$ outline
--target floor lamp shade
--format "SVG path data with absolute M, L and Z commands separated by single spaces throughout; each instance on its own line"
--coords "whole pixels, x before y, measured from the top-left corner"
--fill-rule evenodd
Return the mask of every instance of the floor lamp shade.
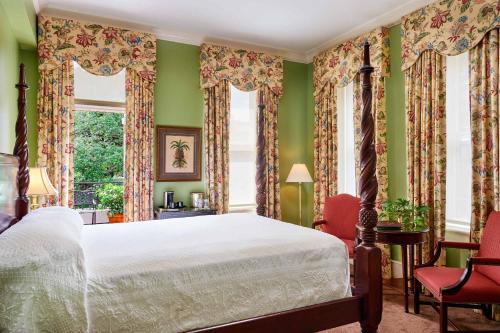
M 309 183 L 313 181 L 311 177 L 305 164 L 294 164 L 291 169 L 286 181 L 290 183 L 298 183 L 299 189 L 299 222 L 302 226 L 302 207 L 301 190 L 302 192 L 301 185 L 303 183 Z
M 309 183 L 313 181 L 311 177 L 305 164 L 294 164 L 291 169 L 289 174 L 285 182 L 305 183 Z

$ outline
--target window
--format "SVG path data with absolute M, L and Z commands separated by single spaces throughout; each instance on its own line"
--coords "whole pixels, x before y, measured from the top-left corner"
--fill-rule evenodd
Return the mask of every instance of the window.
M 125 70 L 113 76 L 99 76 L 87 72 L 74 62 L 75 108 L 75 132 L 74 145 L 75 149 L 74 162 L 74 203 L 76 208 L 95 208 L 96 191 L 105 186 L 116 191 L 123 191 L 124 137 L 125 85 Z M 107 217 L 105 213 L 98 212 L 96 217 L 97 223 L 107 222 Z M 86 214 L 82 216 L 87 224 L 91 215 Z
M 346 193 L 356 196 L 355 154 L 354 143 L 354 130 L 353 107 L 353 83 L 351 82 L 347 87 L 337 89 L 337 116 L 338 164 L 338 193 Z
M 446 142 L 447 158 L 446 181 L 446 216 L 447 230 L 469 232 L 470 227 L 471 207 L 472 165 L 471 140 L 470 116 L 468 54 L 467 52 L 459 55 L 447 57 L 446 96 Z
M 242 210 L 255 210 L 256 202 L 256 186 L 255 182 L 256 168 L 256 123 L 257 119 L 256 110 L 257 106 L 256 91 L 250 92 L 244 92 L 239 90 L 231 85 L 230 117 L 229 160 L 229 203 L 231 211 Z

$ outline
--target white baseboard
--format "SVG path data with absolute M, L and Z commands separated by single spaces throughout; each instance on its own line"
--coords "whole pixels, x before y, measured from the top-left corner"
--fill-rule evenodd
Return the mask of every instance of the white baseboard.
M 392 277 L 395 278 L 401 278 L 403 277 L 402 268 L 402 263 L 399 261 L 391 260 Z

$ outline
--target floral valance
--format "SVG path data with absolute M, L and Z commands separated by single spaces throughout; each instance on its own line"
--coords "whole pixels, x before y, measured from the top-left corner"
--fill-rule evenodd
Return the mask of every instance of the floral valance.
M 125 68 L 134 68 L 142 78 L 151 81 L 155 81 L 156 47 L 156 37 L 152 34 L 132 31 L 124 29 L 70 19 L 39 16 L 38 21 L 38 57 L 40 70 L 51 70 L 59 66 L 68 59 L 74 60 L 83 68 L 89 72 L 98 75 L 113 75 Z
M 207 88 L 215 86 L 222 80 L 228 80 L 239 89 L 246 91 L 256 90 L 261 86 L 268 85 L 275 95 L 281 96 L 282 92 L 283 70 L 283 60 L 281 57 L 240 49 L 234 49 L 223 46 L 207 44 L 201 45 L 200 62 L 200 84 L 202 88 Z
M 402 69 L 405 70 L 414 64 L 424 50 L 434 50 L 443 55 L 456 55 L 464 52 L 475 46 L 489 30 L 500 26 L 500 0 L 443 0 L 431 4 L 412 13 L 402 18 Z
M 362 65 L 363 61 L 363 44 L 367 39 L 370 44 L 370 56 L 371 64 L 375 69 L 374 75 L 380 77 L 385 77 L 390 75 L 389 38 L 388 33 L 388 29 L 382 27 L 374 30 L 368 34 L 356 38 L 324 51 L 316 56 L 313 61 L 314 79 L 315 95 L 317 96 L 328 82 L 339 87 L 343 87 L 347 85 L 354 79 Z

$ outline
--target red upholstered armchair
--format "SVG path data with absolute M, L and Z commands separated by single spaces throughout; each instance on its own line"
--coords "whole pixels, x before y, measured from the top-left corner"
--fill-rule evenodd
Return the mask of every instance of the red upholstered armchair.
M 359 218 L 360 204 L 360 199 L 348 194 L 340 194 L 332 197 L 326 198 L 324 206 L 323 219 L 313 223 L 312 227 L 315 228 L 319 226 L 322 231 L 333 235 L 341 239 L 347 246 L 349 253 L 349 257 L 353 258 L 354 251 L 357 233 L 356 226 Z
M 421 285 L 425 286 L 439 302 L 440 322 L 440 332 L 447 332 L 447 310 L 449 306 L 480 308 L 484 309 L 486 304 L 495 304 L 500 303 L 500 212 L 495 211 L 490 214 L 482 237 L 481 244 L 452 242 L 443 241 L 438 243 L 437 251 L 432 259 L 427 263 L 416 267 L 414 272 L 415 282 L 414 310 L 417 315 L 420 310 L 420 304 L 429 304 L 429 302 L 421 302 L 419 296 Z M 441 249 L 447 247 L 474 250 L 478 250 L 478 255 L 467 260 L 466 268 L 435 267 L 434 265 L 440 257 Z

